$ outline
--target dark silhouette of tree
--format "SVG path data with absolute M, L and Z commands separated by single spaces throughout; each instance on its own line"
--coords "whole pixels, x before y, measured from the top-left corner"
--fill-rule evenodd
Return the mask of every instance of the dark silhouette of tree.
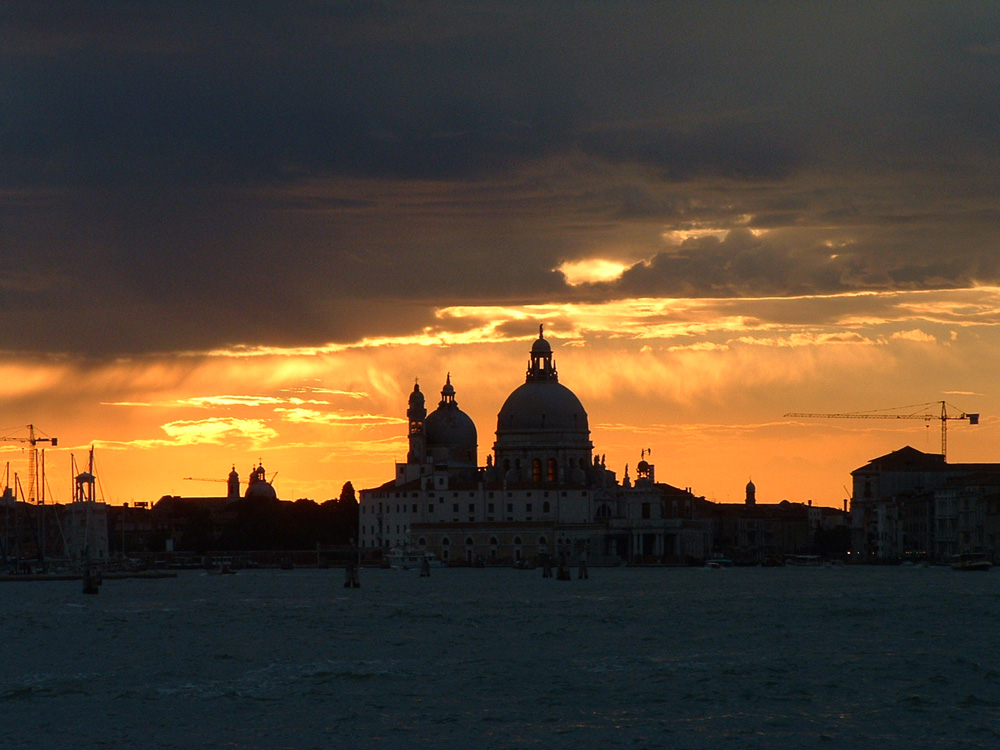
M 355 490 L 351 482 L 347 481 L 343 486 L 341 492 L 338 502 L 345 503 L 352 503 L 357 504 L 357 500 Z
M 324 507 L 328 506 L 332 516 L 332 521 L 335 543 L 340 544 L 348 544 L 352 539 L 356 539 L 358 526 L 359 507 L 353 484 L 349 481 L 344 484 L 338 500 L 325 503 Z

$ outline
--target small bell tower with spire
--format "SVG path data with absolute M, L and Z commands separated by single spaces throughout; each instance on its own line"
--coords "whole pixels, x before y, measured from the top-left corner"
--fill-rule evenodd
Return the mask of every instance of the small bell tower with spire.
M 407 457 L 407 463 L 414 464 L 423 464 L 426 458 L 425 420 L 427 415 L 424 394 L 420 391 L 419 384 L 415 382 L 413 390 L 409 397 L 407 413 L 409 428 L 408 436 L 409 444 L 409 451 Z

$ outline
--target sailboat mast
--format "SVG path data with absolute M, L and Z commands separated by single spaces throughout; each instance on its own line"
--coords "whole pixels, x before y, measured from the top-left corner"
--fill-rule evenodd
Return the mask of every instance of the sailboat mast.
M 44 485 L 45 467 L 45 459 L 44 450 L 42 450 L 41 461 L 41 470 L 39 480 L 39 505 L 38 509 L 39 517 L 39 561 L 40 565 L 44 566 L 46 546 L 45 523 L 45 489 Z

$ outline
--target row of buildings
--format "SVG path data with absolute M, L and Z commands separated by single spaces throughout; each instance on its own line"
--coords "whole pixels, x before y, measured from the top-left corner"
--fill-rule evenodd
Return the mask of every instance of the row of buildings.
M 946 463 L 944 455 L 925 453 L 908 446 L 875 459 L 853 472 L 853 495 L 851 507 L 852 548 L 855 558 L 862 562 L 890 562 L 909 559 L 949 560 L 953 555 L 969 552 L 985 552 L 996 562 L 1000 562 L 1000 463 Z
M 280 502 L 261 465 L 254 465 L 244 493 L 235 467 L 228 476 L 226 497 L 184 497 L 167 495 L 154 502 L 138 502 L 115 507 L 97 499 L 95 492 L 96 475 L 89 471 L 78 474 L 72 503 L 30 503 L 17 499 L 10 487 L 0 497 L 0 558 L 11 567 L 34 569 L 39 564 L 116 562 L 124 559 L 164 563 L 199 559 L 210 551 L 311 551 L 314 561 L 318 544 L 328 553 L 339 544 L 349 550 L 349 541 L 356 533 L 356 505 L 351 487 L 348 502 L 330 501 L 321 505 L 310 501 Z
M 494 445 L 483 466 L 478 464 L 478 432 L 471 418 L 460 409 L 449 373 L 436 408 L 429 413 L 419 384 L 410 393 L 407 411 L 409 449 L 405 462 L 396 463 L 394 476 L 382 485 L 360 491 L 359 544 L 369 560 L 386 555 L 393 547 L 429 551 L 452 563 L 515 564 L 568 554 L 573 560 L 585 555 L 594 564 L 700 564 L 713 555 L 724 555 L 738 562 L 759 563 L 771 558 L 816 551 L 817 537 L 842 531 L 846 541 L 846 512 L 802 503 L 756 504 L 756 487 L 750 481 L 744 503 L 726 504 L 712 503 L 690 491 L 657 481 L 654 467 L 643 453 L 632 479 L 627 468 L 620 481 L 591 443 L 588 415 L 577 396 L 560 382 L 552 349 L 541 328 L 530 350 L 524 383 L 513 390 L 499 410 Z
M 518 564 L 566 554 L 575 560 L 585 555 L 594 564 L 699 564 L 713 556 L 725 556 L 737 563 L 758 564 L 792 555 L 847 556 L 858 562 L 889 562 L 912 558 L 946 560 L 959 552 L 982 551 L 1000 560 L 1000 464 L 947 464 L 943 455 L 923 453 L 908 446 L 873 460 L 853 472 L 851 511 L 792 502 L 758 503 L 754 484 L 748 481 L 743 503 L 713 503 L 690 490 L 659 481 L 645 451 L 630 477 L 628 466 L 620 480 L 591 443 L 588 415 L 578 397 L 560 382 L 551 346 L 541 329 L 530 350 L 524 382 L 513 390 L 498 411 L 494 445 L 483 466 L 478 463 L 478 431 L 471 418 L 460 409 L 449 373 L 435 409 L 429 411 L 420 385 L 414 385 L 407 404 L 408 453 L 387 482 L 361 491 L 359 507 L 351 497 L 350 530 L 340 536 L 355 536 L 362 555 L 372 561 L 384 558 L 393 548 L 425 549 L 454 564 Z M 9 491 L 1 498 L 0 539 L 5 559 L 53 556 L 100 559 L 118 555 L 208 549 L 237 538 L 248 542 L 248 533 L 263 524 L 274 533 L 253 536 L 254 543 L 266 544 L 277 532 L 280 517 L 289 549 L 295 546 L 293 528 L 345 522 L 349 515 L 323 504 L 324 515 L 304 502 L 280 504 L 262 466 L 255 466 L 242 499 L 236 469 L 229 474 L 227 497 L 182 498 L 167 495 L 155 503 L 111 508 L 94 499 L 93 474 L 81 472 L 72 504 L 36 507 L 14 501 Z

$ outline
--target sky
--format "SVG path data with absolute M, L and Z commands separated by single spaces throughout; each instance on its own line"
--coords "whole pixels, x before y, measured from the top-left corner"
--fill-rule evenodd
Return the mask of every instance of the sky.
M 50 501 L 69 501 L 72 470 L 93 447 L 101 489 L 109 503 L 154 501 L 163 495 L 222 495 L 232 466 L 244 477 L 261 461 L 282 500 L 336 498 L 347 480 L 359 489 L 387 482 L 406 453 L 405 401 L 416 380 L 434 402 L 449 372 L 461 407 L 477 423 L 481 464 L 492 450 L 498 409 L 523 379 L 531 342 L 543 323 L 563 382 L 587 408 L 595 450 L 620 477 L 649 449 L 658 479 L 721 502 L 738 502 L 752 478 L 759 502 L 805 501 L 841 507 L 854 469 L 903 445 L 939 453 L 942 421 L 786 417 L 790 413 L 940 413 L 981 413 L 980 424 L 947 420 L 949 462 L 1000 461 L 1000 401 L 993 387 L 1000 367 L 1000 9 L 993 2 L 674 2 L 587 0 L 569 3 L 429 0 L 34 2 L 0 4 L 0 333 L 0 460 L 26 482 L 28 425 L 59 442 L 44 447 Z

